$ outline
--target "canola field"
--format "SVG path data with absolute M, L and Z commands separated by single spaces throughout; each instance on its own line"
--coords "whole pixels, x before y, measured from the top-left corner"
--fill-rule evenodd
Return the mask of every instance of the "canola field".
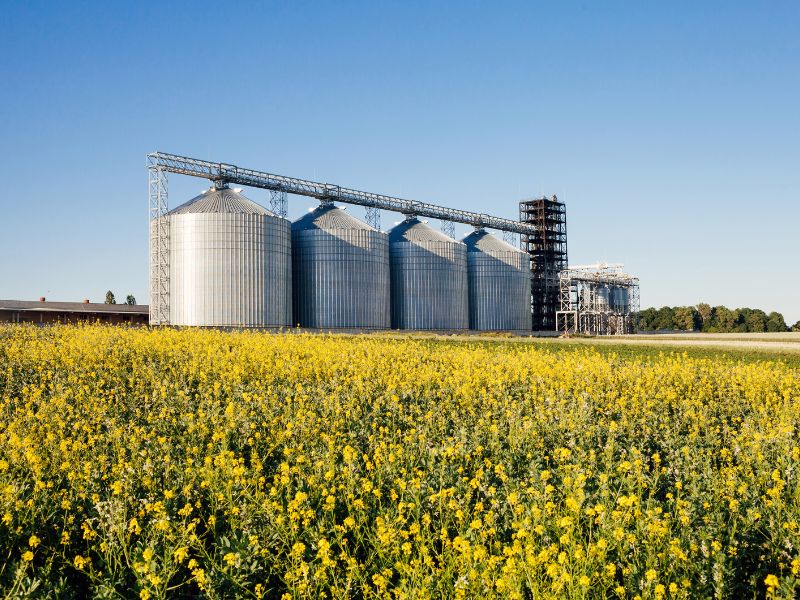
M 185 597 L 244 598 L 691 598 L 793 597 L 800 578 L 800 370 L 778 361 L 740 361 L 675 354 L 623 356 L 590 348 L 507 342 L 490 343 L 360 337 L 74 327 L 0 326 L 0 590 L 5 596 L 137 598 Z

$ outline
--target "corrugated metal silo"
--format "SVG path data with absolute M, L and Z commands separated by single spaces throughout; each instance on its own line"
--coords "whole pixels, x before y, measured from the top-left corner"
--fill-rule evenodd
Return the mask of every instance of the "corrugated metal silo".
M 170 244 L 169 264 L 170 290 L 170 323 L 174 325 L 268 327 L 289 326 L 291 322 L 291 241 L 290 223 L 227 187 L 210 189 L 168 213 Z
M 454 330 L 467 329 L 469 325 L 468 312 L 467 261 L 465 245 L 433 229 L 415 217 L 410 217 L 389 231 L 389 242 L 392 289 L 392 327 L 402 329 L 435 330 Z
M 599 310 L 607 310 L 609 306 L 610 294 L 610 290 L 607 284 L 600 284 L 596 289 L 596 305 Z
M 628 312 L 628 292 L 627 288 L 614 286 L 611 290 L 611 297 L 612 309 L 618 312 Z
M 467 250 L 468 279 L 469 289 L 469 329 L 488 331 L 515 331 L 532 330 L 531 308 L 531 273 L 528 254 L 499 239 L 480 228 L 464 238 Z
M 386 234 L 378 231 L 330 203 L 322 203 L 315 209 L 292 224 L 294 311 L 294 322 L 304 327 L 324 329 L 345 328 L 372 329 L 387 329 L 390 324 L 388 239 Z

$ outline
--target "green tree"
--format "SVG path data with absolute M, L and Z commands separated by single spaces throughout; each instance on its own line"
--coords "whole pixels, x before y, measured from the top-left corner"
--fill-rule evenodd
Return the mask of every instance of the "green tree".
M 641 310 L 639 314 L 639 329 L 643 331 L 651 331 L 655 329 L 655 325 L 657 314 L 656 308 L 646 308 L 648 309 Z
M 670 307 L 665 306 L 657 310 L 657 315 L 655 321 L 655 329 L 660 330 L 670 330 L 675 329 L 674 314 L 674 310 Z
M 792 326 L 791 331 L 796 332 L 800 332 L 800 321 L 798 321 Z
M 658 309 L 652 307 L 639 311 L 639 330 L 643 331 L 676 329 L 686 331 L 720 332 L 724 333 L 739 332 L 784 332 L 789 330 L 782 314 L 774 311 L 767 314 L 761 309 L 744 308 L 730 309 L 724 306 L 711 307 L 708 303 L 701 303 L 694 307 L 671 307 L 665 306 Z M 800 320 L 790 330 L 800 332 Z
M 699 316 L 700 322 L 700 330 L 706 331 L 708 327 L 712 327 L 712 319 L 714 314 L 712 308 L 709 304 L 705 303 L 701 303 L 697 305 L 697 311 Z
M 699 329 L 700 319 L 699 312 L 694 307 L 688 306 L 690 307 L 676 307 L 674 310 L 674 324 L 675 328 L 684 331 L 693 331 Z
M 768 316 L 766 330 L 770 332 L 784 332 L 788 330 L 788 328 L 785 322 L 783 315 L 780 313 L 772 311 Z
M 128 294 L 126 298 L 125 304 L 130 305 L 136 305 L 136 301 L 135 297 L 131 294 Z
M 105 299 L 105 303 L 108 304 L 116 304 L 115 296 L 114 296 L 113 292 L 109 290 L 106 294 Z
M 741 322 L 742 317 L 740 309 L 731 310 L 724 306 L 718 306 L 714 308 L 716 330 L 720 332 L 733 332 Z
M 745 316 L 745 324 L 746 322 L 748 332 L 762 332 L 766 331 L 767 325 L 767 315 L 762 310 L 758 309 L 749 310 L 749 308 Z

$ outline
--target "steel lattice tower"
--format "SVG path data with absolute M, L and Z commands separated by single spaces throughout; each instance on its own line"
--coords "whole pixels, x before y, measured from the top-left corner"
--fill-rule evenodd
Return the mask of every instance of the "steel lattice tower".
M 567 236 L 565 203 L 559 202 L 555 195 L 550 198 L 544 197 L 520 201 L 520 222 L 535 226 L 535 233 L 521 235 L 521 248 L 529 254 L 531 262 L 531 299 L 532 325 L 533 331 L 556 331 L 556 314 L 560 309 L 560 272 L 567 268 Z

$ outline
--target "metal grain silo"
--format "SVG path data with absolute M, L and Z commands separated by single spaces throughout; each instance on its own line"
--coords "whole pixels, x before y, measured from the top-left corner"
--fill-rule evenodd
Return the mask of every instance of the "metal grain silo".
M 169 317 L 172 325 L 267 327 L 289 326 L 291 322 L 291 242 L 290 223 L 229 188 L 224 186 L 210 189 L 168 213 L 170 242 L 169 263 Z
M 531 312 L 531 274 L 528 254 L 497 238 L 482 229 L 478 229 L 464 238 L 467 251 L 469 298 L 469 329 L 485 331 L 513 331 L 532 330 Z
M 615 286 L 611 288 L 610 300 L 611 302 L 611 308 L 616 312 L 628 312 L 628 290 L 623 287 Z
M 608 309 L 609 305 L 610 297 L 610 290 L 607 284 L 600 284 L 596 289 L 596 294 L 595 299 L 597 308 L 604 311 Z
M 388 238 L 386 234 L 378 231 L 330 203 L 322 203 L 315 209 L 292 224 L 293 285 L 294 291 L 294 322 L 304 327 L 324 329 L 346 328 L 369 329 L 386 329 L 390 326 Z
M 392 327 L 402 329 L 435 330 L 456 330 L 465 329 L 469 327 L 467 289 L 467 261 L 465 245 L 433 229 L 415 217 L 410 217 L 389 231 L 389 243 L 392 290 Z

